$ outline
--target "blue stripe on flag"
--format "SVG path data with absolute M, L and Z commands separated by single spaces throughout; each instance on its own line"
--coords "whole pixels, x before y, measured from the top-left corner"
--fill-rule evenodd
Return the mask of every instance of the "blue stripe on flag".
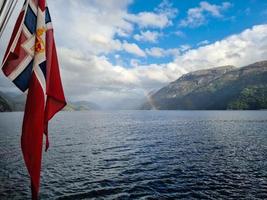
M 14 84 L 21 90 L 24 92 L 28 89 L 30 80 L 31 78 L 33 66 L 33 60 L 32 60 L 20 75 L 16 77 L 17 78 L 13 80 Z
M 27 11 L 25 18 L 24 23 L 28 29 L 30 33 L 33 33 L 31 34 L 35 33 L 36 29 L 37 22 L 37 18 L 35 14 L 29 5 Z
M 46 78 L 46 61 L 43 62 L 39 64 L 39 65 L 43 73 L 45 78 Z
M 45 15 L 45 21 L 46 25 L 47 23 L 51 22 L 51 19 L 49 11 L 47 7 L 46 6 Z

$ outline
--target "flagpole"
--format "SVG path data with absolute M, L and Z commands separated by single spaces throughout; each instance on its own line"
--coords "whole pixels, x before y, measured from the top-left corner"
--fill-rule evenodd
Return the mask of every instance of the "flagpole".
M 9 8 L 10 8 L 13 2 L 14 1 L 10 1 L 6 0 L 1 3 L 0 14 L 0 32 L 2 32 L 2 28 L 4 23 L 6 20 Z
M 3 11 L 7 2 L 8 1 L 5 1 L 1 2 L 1 3 L 0 7 L 1 5 L 0 10 L 0 16 L 2 16 Z
M 4 31 L 11 16 L 15 8 L 18 1 L 18 0 L 7 0 L 3 2 L 1 6 L 0 13 L 0 38 L 1 38 Z

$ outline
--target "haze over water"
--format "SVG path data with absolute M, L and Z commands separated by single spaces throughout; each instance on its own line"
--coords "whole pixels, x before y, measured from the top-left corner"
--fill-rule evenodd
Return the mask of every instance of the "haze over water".
M 43 163 L 40 195 L 42 199 L 267 199 L 267 111 L 100 111 L 92 112 L 62 112 L 54 118 L 50 124 L 50 136 L 51 146 L 48 152 L 43 154 Z M 22 158 L 20 147 L 20 133 L 23 113 L 0 113 L 0 199 L 30 199 L 29 179 Z

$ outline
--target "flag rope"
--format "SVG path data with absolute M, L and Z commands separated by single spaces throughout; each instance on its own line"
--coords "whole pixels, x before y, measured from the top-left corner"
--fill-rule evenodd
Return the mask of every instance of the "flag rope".
M 4 2 L 1 8 L 0 13 L 0 17 L 4 16 L 3 17 L 2 21 L 1 19 L 0 28 L 0 38 L 1 38 L 4 31 L 12 14 L 13 13 L 18 1 L 18 0 L 12 1 L 11 3 L 7 4 L 6 3 L 7 1 Z M 7 6 L 8 8 L 6 9 L 8 9 L 6 13 L 4 13 L 4 12 Z

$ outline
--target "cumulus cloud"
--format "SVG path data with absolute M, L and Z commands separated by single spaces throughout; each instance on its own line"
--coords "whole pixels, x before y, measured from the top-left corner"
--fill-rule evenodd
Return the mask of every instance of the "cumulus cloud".
M 137 56 L 144 57 L 146 56 L 146 54 L 137 44 L 133 43 L 129 43 L 125 41 L 124 41 L 122 45 L 123 49 L 127 52 L 131 54 L 133 54 Z
M 221 5 L 211 4 L 205 1 L 201 1 L 203 2 L 200 2 L 199 7 L 191 8 L 187 11 L 187 18 L 180 21 L 180 26 L 185 27 L 192 27 L 192 28 L 201 26 L 207 22 L 207 16 L 209 15 L 216 18 L 220 18 L 224 15 L 221 13 L 231 7 L 232 4 L 228 2 L 223 2 Z
M 164 54 L 164 49 L 162 48 L 157 47 L 153 47 L 149 49 L 146 49 L 147 54 L 154 57 L 164 57 L 165 53 Z
M 250 29 L 245 30 L 239 34 L 235 34 L 228 37 L 220 41 L 204 46 L 202 46 L 196 49 L 192 49 L 188 51 L 184 54 L 177 57 L 175 61 L 177 65 L 183 66 L 189 71 L 196 70 L 202 68 L 208 68 L 216 66 L 229 65 L 227 64 L 233 65 L 239 67 L 244 66 L 248 64 L 262 60 L 267 59 L 267 25 L 267 24 L 254 26 Z
M 146 53 L 151 56 L 154 57 L 158 57 L 158 58 L 162 57 L 171 56 L 175 57 L 179 55 L 181 50 L 179 48 L 175 48 L 165 49 L 158 47 L 153 47 L 149 49 L 146 49 Z
M 136 23 L 139 27 L 144 28 L 164 28 L 173 24 L 172 21 L 172 20 L 176 15 L 178 12 L 179 11 L 175 8 L 173 8 L 171 3 L 167 0 L 163 0 L 159 5 L 159 6 L 154 9 L 154 12 L 142 12 L 135 14 L 131 14 L 129 13 L 126 17 L 127 20 L 131 22 Z
M 139 25 L 140 27 L 145 28 L 151 27 L 154 28 L 163 28 L 172 24 L 172 23 L 169 19 L 165 14 L 159 14 L 151 12 L 140 12 L 142 13 L 134 14 L 129 14 L 126 19 Z
M 134 35 L 134 39 L 138 41 L 146 41 L 154 43 L 158 41 L 158 39 L 161 35 L 162 34 L 156 31 L 152 31 L 146 30 L 148 31 L 141 31 L 141 33 L 140 34 L 136 34 Z
M 117 51 L 121 50 L 121 41 L 114 39 L 116 35 L 129 36 L 132 32 L 134 27 L 132 23 L 128 22 L 125 18 L 127 14 L 127 8 L 131 2 L 130 0 L 111 0 L 104 3 L 101 1 L 96 0 L 84 1 L 59 0 L 48 2 L 51 13 L 57 41 L 59 46 L 67 46 L 74 49 L 78 47 L 85 52 L 96 55 L 101 54 L 107 54 L 113 51 Z
M 210 43 L 209 40 L 204 40 L 199 42 L 198 41 L 197 46 L 201 46 L 206 45 Z
M 140 64 L 141 63 L 140 60 L 136 59 L 131 59 L 130 61 L 130 65 L 133 67 L 138 67 Z
M 191 46 L 187 44 L 182 45 L 180 47 L 180 51 L 184 52 L 192 48 L 191 47 Z
M 175 58 L 183 53 L 184 53 L 190 49 L 191 49 L 191 46 L 186 44 L 182 45 L 180 45 L 180 46 L 176 48 L 172 48 L 166 49 L 158 47 L 154 47 L 145 49 L 147 55 L 154 57 L 158 57 L 158 58 L 162 57 L 166 57 L 171 56 Z
M 176 9 L 172 8 L 170 3 L 164 0 L 154 11 L 148 12 L 141 12 L 133 14 L 128 12 L 127 8 L 132 2 L 132 0 L 112 0 L 104 3 L 97 0 L 83 1 L 59 0 L 57 1 L 49 1 L 49 6 L 52 13 L 52 18 L 55 18 L 54 23 L 55 33 L 57 41 L 60 46 L 66 46 L 73 49 L 78 46 L 83 51 L 95 55 L 110 54 L 108 53 L 119 51 L 126 51 L 135 55 L 145 57 L 145 52 L 136 44 L 125 42 L 115 38 L 118 36 L 127 38 L 131 36 L 136 24 L 137 26 L 143 28 L 151 27 L 156 28 L 163 28 L 172 24 L 172 19 L 177 11 Z M 162 35 L 156 31 L 152 31 L 148 30 L 144 31 L 141 30 L 140 34 L 137 34 L 133 37 L 138 41 L 144 41 L 155 42 Z

